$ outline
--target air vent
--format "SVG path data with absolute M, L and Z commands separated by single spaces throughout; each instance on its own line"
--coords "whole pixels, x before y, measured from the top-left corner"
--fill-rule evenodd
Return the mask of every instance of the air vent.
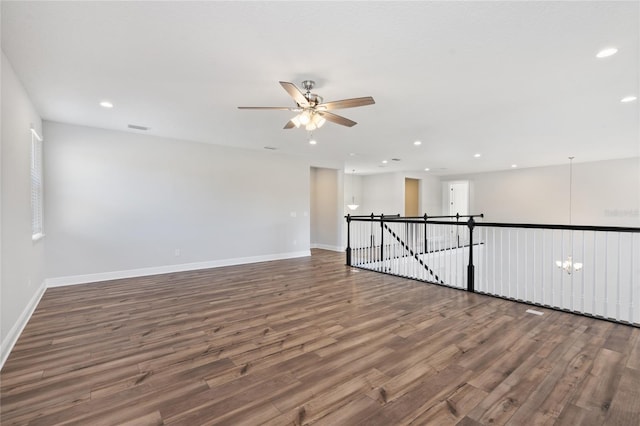
M 393 158 L 390 160 L 397 162 L 401 161 L 401 159 L 397 158 Z
M 149 127 L 142 126 L 138 125 L 130 124 L 129 123 L 128 128 L 132 129 L 145 131 L 149 130 Z
M 277 150 L 277 148 L 272 146 L 265 146 L 264 149 L 271 150 Z

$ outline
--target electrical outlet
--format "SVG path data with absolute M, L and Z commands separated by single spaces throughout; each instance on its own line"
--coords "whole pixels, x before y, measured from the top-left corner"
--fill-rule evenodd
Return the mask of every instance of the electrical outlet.
M 175 255 L 177 257 L 181 255 L 181 250 L 178 248 L 177 247 L 174 251 L 174 257 Z

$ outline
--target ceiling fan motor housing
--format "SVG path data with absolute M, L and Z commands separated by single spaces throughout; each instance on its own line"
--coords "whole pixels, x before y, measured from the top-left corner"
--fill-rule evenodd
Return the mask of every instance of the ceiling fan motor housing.
M 306 96 L 308 100 L 312 107 L 314 107 L 319 104 L 323 102 L 323 98 L 320 96 L 316 94 L 312 93 L 307 93 Z
M 308 93 L 315 85 L 315 81 L 311 80 L 305 80 L 302 82 L 302 86 Z

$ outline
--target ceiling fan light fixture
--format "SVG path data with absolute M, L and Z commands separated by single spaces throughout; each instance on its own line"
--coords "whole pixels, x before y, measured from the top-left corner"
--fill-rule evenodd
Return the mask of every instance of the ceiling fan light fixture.
M 294 125 L 297 128 L 299 128 L 301 124 L 300 120 L 300 116 L 298 115 L 297 115 L 290 120 Z
M 317 113 L 313 115 L 313 122 L 317 128 L 321 128 L 326 122 L 326 119 Z
M 310 123 L 311 119 L 311 114 L 309 110 L 305 110 L 298 116 L 301 125 L 305 125 L 305 126 Z

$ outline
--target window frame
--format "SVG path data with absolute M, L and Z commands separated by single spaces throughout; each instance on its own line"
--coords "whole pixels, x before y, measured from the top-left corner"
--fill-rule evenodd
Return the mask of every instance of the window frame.
M 43 166 L 42 161 L 43 143 L 43 139 L 32 126 L 31 130 L 31 147 L 30 170 L 31 206 L 31 217 L 32 241 L 37 241 L 41 239 L 45 236 L 44 231 L 43 206 Z

